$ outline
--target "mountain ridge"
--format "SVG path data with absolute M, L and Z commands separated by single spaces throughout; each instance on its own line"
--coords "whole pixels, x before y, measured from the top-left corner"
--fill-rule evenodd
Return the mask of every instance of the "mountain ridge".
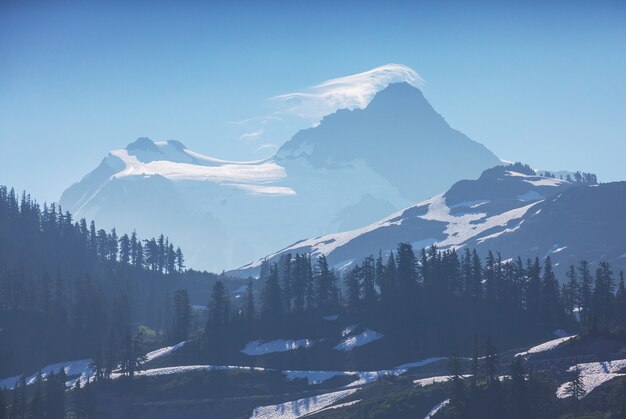
M 207 156 L 189 149 L 180 141 L 156 141 L 141 137 L 124 148 L 110 152 L 100 165 L 66 190 L 60 200 L 61 205 L 81 217 L 93 218 L 105 227 L 134 228 L 143 235 L 155 234 L 155 224 L 172 231 L 174 238 L 187 250 L 189 266 L 214 270 L 231 269 L 293 242 L 297 239 L 369 224 L 389 213 L 447 188 L 457 180 L 477 176 L 486 168 L 499 164 L 497 157 L 483 146 L 451 128 L 427 101 L 420 90 L 405 83 L 395 83 L 379 92 L 365 109 L 340 110 L 326 117 L 315 127 L 300 131 L 280 149 L 273 158 L 248 162 L 228 161 Z

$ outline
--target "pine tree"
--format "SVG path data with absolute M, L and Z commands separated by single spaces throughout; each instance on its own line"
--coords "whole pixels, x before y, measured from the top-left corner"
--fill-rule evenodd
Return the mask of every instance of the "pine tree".
M 486 342 L 484 362 L 485 377 L 486 377 L 488 383 L 491 384 L 497 381 L 498 363 L 498 353 L 489 336 Z
M 57 376 L 52 370 L 47 376 L 45 382 L 46 391 L 45 404 L 46 418 L 55 419 L 61 419 L 65 417 L 65 376 L 64 371 L 62 368 Z
M 157 266 L 156 268 L 159 272 L 163 272 L 165 267 L 166 256 L 166 252 L 165 239 L 162 233 L 158 238 L 156 252 L 156 262 Z
M 572 372 L 572 380 L 568 384 L 565 389 L 566 395 L 573 398 L 572 399 L 575 406 L 576 413 L 578 414 L 580 410 L 580 400 L 584 397 L 586 393 L 582 379 L 581 371 L 579 366 L 577 362 Z
M 185 267 L 183 254 L 180 248 L 181 247 L 177 247 L 176 252 L 176 268 L 178 272 L 182 273 Z
M 466 416 L 466 403 L 467 403 L 461 370 L 460 362 L 455 353 L 454 355 L 449 358 L 450 366 L 450 372 L 452 384 L 452 392 L 450 404 L 452 405 L 455 410 L 455 414 L 460 417 Z
M 24 375 L 21 375 L 13 391 L 13 401 L 11 405 L 11 419 L 26 419 L 26 380 Z
M 579 298 L 578 296 L 580 311 L 580 322 L 584 329 L 590 329 L 590 315 L 592 295 L 593 280 L 589 268 L 588 261 L 582 260 L 579 264 L 578 270 L 580 278 Z
M 120 245 L 120 262 L 125 265 L 129 264 L 131 259 L 131 255 L 130 240 L 128 235 L 127 234 L 123 234 L 120 239 L 119 241 Z
M 512 407 L 511 414 L 513 418 L 525 419 L 531 417 L 529 396 L 523 364 L 521 357 L 514 357 L 511 365 L 510 372 L 512 384 L 512 389 L 511 393 L 512 399 Z
M 620 279 L 616 296 L 615 300 L 616 306 L 616 322 L 619 330 L 626 330 L 626 289 L 624 281 L 624 272 L 620 270 Z
M 278 330 L 282 324 L 283 319 L 282 296 L 281 289 L 278 278 L 277 264 L 274 263 L 270 264 L 269 273 L 262 292 L 261 311 L 261 316 L 266 326 L 271 329 Z
M 280 274 L 281 283 L 283 294 L 283 301 L 285 313 L 289 313 L 291 311 L 292 299 L 292 286 L 293 278 L 292 280 L 293 261 L 291 253 L 287 253 L 281 257 L 279 264 Z
M 172 324 L 172 343 L 178 343 L 182 341 L 186 341 L 189 337 L 192 317 L 192 310 L 187 290 L 183 289 L 181 290 L 177 290 L 174 295 L 174 318 Z
M 349 309 L 354 312 L 359 312 L 361 308 L 361 269 L 359 265 L 357 265 L 349 271 L 345 279 L 345 282 L 347 290 L 347 304 Z
M 5 396 L 5 392 L 4 389 L 0 388 L 0 419 L 8 419 L 7 404 Z
M 542 319 L 545 323 L 552 327 L 557 325 L 562 311 L 560 308 L 559 297 L 559 290 L 558 283 L 554 274 L 550 256 L 546 256 L 544 264 L 542 283 L 542 303 L 541 305 L 543 314 Z
M 36 378 L 34 386 L 33 397 L 31 402 L 30 413 L 33 418 L 43 418 L 45 417 L 43 380 L 42 376 L 41 371 L 39 371 Z
M 317 303 L 322 312 L 328 313 L 336 308 L 337 300 L 336 278 L 333 272 L 329 268 L 325 255 L 320 255 L 316 261 L 315 280 L 317 287 Z
M 249 323 L 253 322 L 256 316 L 256 308 L 254 300 L 253 287 L 252 279 L 250 280 L 247 287 L 246 294 L 246 300 L 245 313 L 244 311 L 246 321 Z
M 567 279 L 567 283 L 563 285 L 565 285 L 566 294 L 565 295 L 565 308 L 568 315 L 573 316 L 574 314 L 574 309 L 578 307 L 579 286 L 575 268 L 572 264 L 570 266 L 566 274 Z
M 614 281 L 609 263 L 603 260 L 596 272 L 596 279 L 595 286 L 592 297 L 592 312 L 598 324 L 599 331 L 603 332 L 607 332 L 612 328 L 613 324 L 614 294 Z
M 131 233 L 129 245 L 130 249 L 131 263 L 136 266 L 141 266 L 138 262 L 139 258 L 139 255 L 143 252 L 139 250 L 139 248 L 140 242 L 138 241 L 137 236 L 135 230 Z
M 377 301 L 377 293 L 375 287 L 375 261 L 372 256 L 368 256 L 362 263 L 362 269 L 363 303 L 365 314 L 370 317 L 375 315 L 375 308 Z

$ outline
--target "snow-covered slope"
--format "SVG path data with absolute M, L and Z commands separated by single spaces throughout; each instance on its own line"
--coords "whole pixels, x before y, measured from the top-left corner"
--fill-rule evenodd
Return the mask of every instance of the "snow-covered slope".
M 516 164 L 488 169 L 478 179 L 459 181 L 446 192 L 395 213 L 375 223 L 350 231 L 320 236 L 298 242 L 268 256 L 269 261 L 275 261 L 286 253 L 311 253 L 314 257 L 323 253 L 335 269 L 343 270 L 367 255 L 390 252 L 401 242 L 411 243 L 417 249 L 434 244 L 441 248 L 475 247 L 484 255 L 489 250 L 500 251 L 504 259 L 519 256 L 523 258 L 551 256 L 558 272 L 583 258 L 593 263 L 603 258 L 612 261 L 618 269 L 626 263 L 626 238 L 623 234 L 626 229 L 626 220 L 620 214 L 626 213 L 626 182 L 590 186 L 579 186 L 563 180 L 539 176 L 526 166 Z M 259 259 L 233 272 L 240 275 L 255 275 L 263 259 Z
M 275 260 L 285 253 L 310 253 L 314 256 L 324 254 L 336 269 L 347 268 L 356 260 L 368 255 L 391 251 L 401 242 L 410 242 L 417 249 L 435 244 L 440 247 L 451 247 L 487 245 L 494 238 L 509 234 L 520 228 L 526 215 L 533 212 L 533 208 L 547 197 L 560 193 L 573 186 L 570 182 L 537 176 L 529 167 L 519 165 L 501 166 L 486 170 L 477 180 L 465 180 L 457 182 L 445 194 L 440 194 L 391 215 L 380 221 L 355 230 L 303 240 L 269 256 L 269 260 Z M 238 272 L 244 275 L 252 273 L 260 266 L 262 258 L 241 268 Z
M 376 95 L 365 109 L 341 110 L 324 118 L 318 126 L 300 132 L 282 146 L 274 158 L 251 162 L 225 161 L 206 156 L 191 150 L 178 141 L 155 141 L 142 137 L 123 149 L 111 151 L 98 167 L 64 192 L 59 203 L 77 217 L 93 218 L 102 227 L 130 231 L 134 229 L 143 237 L 165 232 L 184 249 L 189 267 L 217 270 L 234 268 L 302 238 L 366 225 L 393 211 L 445 189 L 458 179 L 475 177 L 484 169 L 496 165 L 499 161 L 491 152 L 452 128 L 432 108 L 419 90 L 406 83 L 391 84 Z

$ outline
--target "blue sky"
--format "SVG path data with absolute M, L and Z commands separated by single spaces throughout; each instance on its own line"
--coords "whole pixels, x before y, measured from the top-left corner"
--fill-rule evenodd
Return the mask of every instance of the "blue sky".
M 196 151 L 224 159 L 257 159 L 271 155 L 272 147 L 286 141 L 297 130 L 311 123 L 310 118 L 292 118 L 254 135 L 263 127 L 258 117 L 274 114 L 279 106 L 273 96 L 301 91 L 329 79 L 358 73 L 393 62 L 413 68 L 423 79 L 422 90 L 429 101 L 452 126 L 485 145 L 503 159 L 523 161 L 540 168 L 595 171 L 603 181 L 626 179 L 626 5 L 623 1 L 565 2 L 378 2 L 289 0 L 280 1 L 182 3 L 172 2 L 117 3 L 4 1 L 0 8 L 0 183 L 28 189 L 40 200 L 57 200 L 64 189 L 96 166 L 109 150 L 121 148 L 141 135 L 160 140 L 177 139 Z

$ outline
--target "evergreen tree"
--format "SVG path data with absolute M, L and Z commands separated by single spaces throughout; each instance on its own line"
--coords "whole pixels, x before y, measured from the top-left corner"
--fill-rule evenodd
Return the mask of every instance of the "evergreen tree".
M 579 286 L 575 268 L 572 264 L 570 266 L 566 274 L 567 282 L 564 286 L 565 291 L 564 298 L 565 308 L 568 315 L 573 316 L 574 312 L 574 309 L 578 307 Z
M 36 418 L 45 418 L 44 396 L 43 381 L 41 371 L 39 371 L 36 378 L 34 386 L 33 397 L 31 403 L 30 411 L 31 417 Z
M 577 363 L 572 372 L 572 380 L 568 384 L 565 389 L 566 395 L 572 398 L 575 408 L 576 413 L 578 414 L 580 410 L 580 400 L 584 397 L 586 393 L 582 379 L 581 371 Z
M 45 404 L 46 418 L 55 419 L 61 419 L 65 417 L 65 384 L 66 378 L 64 370 L 62 368 L 57 375 L 52 371 L 47 375 L 45 383 L 46 391 Z
M 582 260 L 579 264 L 578 270 L 580 279 L 580 287 L 579 291 L 580 293 L 578 298 L 580 310 L 580 321 L 582 326 L 586 329 L 590 328 L 589 316 L 591 308 L 593 281 L 589 268 L 588 261 Z
M 177 247 L 176 252 L 176 268 L 178 272 L 182 273 L 185 267 L 183 254 L 180 248 L 181 247 Z
M 358 264 L 354 268 L 349 271 L 345 279 L 345 282 L 347 294 L 347 305 L 350 310 L 354 312 L 359 312 L 361 308 L 361 268 Z
M 498 364 L 498 353 L 489 336 L 486 342 L 485 350 L 484 365 L 484 370 L 486 379 L 489 384 L 493 384 L 497 380 Z
M 457 356 L 454 355 L 449 358 L 450 366 L 450 372 L 452 384 L 452 394 L 450 400 L 450 404 L 455 410 L 456 415 L 462 417 L 466 415 L 466 405 L 467 401 L 463 381 L 462 383 L 463 378 L 461 370 L 460 362 Z
M 131 255 L 130 240 L 128 235 L 127 234 L 123 234 L 120 239 L 120 262 L 125 265 L 129 264 L 131 260 Z
M 139 250 L 139 247 L 140 243 L 137 238 L 136 232 L 134 230 L 131 234 L 129 243 L 130 253 L 130 261 L 133 265 L 137 266 L 141 266 L 138 262 L 139 258 L 139 255 L 144 252 Z
M 245 318 L 248 323 L 252 323 L 256 316 L 256 308 L 254 300 L 253 285 L 252 280 L 250 280 L 247 287 L 246 294 Z
M 325 255 L 320 255 L 316 262 L 315 281 L 317 285 L 317 303 L 320 309 L 324 312 L 329 312 L 335 310 L 337 303 L 337 297 L 336 278 L 333 272 L 329 268 Z
M 177 343 L 188 340 L 189 336 L 192 318 L 192 310 L 187 290 L 183 289 L 181 290 L 177 290 L 174 295 L 174 318 L 172 324 L 172 343 Z
M 0 388 L 0 419 L 8 419 L 7 404 L 5 396 L 5 392 L 4 389 Z
M 550 256 L 546 256 L 544 264 L 542 283 L 542 304 L 541 304 L 543 315 L 542 319 L 549 327 L 557 326 L 560 319 L 560 315 L 559 290 L 558 283 L 554 274 Z
M 377 293 L 375 287 L 375 277 L 376 273 L 375 268 L 375 259 L 371 256 L 369 256 L 363 261 L 361 270 L 362 274 L 363 299 L 363 303 L 365 314 L 370 317 L 374 316 L 377 302 Z
M 282 324 L 283 316 L 281 288 L 279 283 L 278 276 L 277 267 L 275 263 L 271 263 L 269 271 L 269 275 L 267 279 L 262 293 L 261 310 L 261 316 L 266 326 L 275 330 L 279 330 Z
M 613 324 L 614 294 L 614 281 L 609 263 L 603 260 L 596 272 L 596 277 L 595 286 L 592 297 L 592 312 L 597 323 L 600 332 L 607 332 L 612 328 Z
M 511 417 L 519 419 L 525 419 L 531 417 L 530 404 L 526 379 L 523 365 L 521 357 L 514 357 L 511 366 L 510 371 L 512 386 L 511 397 L 512 395 L 512 401 Z
M 620 279 L 616 296 L 615 300 L 616 308 L 616 321 L 618 329 L 622 331 L 626 330 L 626 289 L 624 281 L 624 272 L 620 270 Z
M 11 411 L 10 415 L 12 419 L 26 419 L 26 409 L 27 405 L 26 394 L 26 380 L 24 375 L 21 375 L 13 391 L 13 400 L 11 406 Z
M 228 298 L 226 289 L 222 281 L 216 281 L 213 287 L 210 301 L 208 305 L 207 310 L 209 317 L 206 329 L 208 333 L 212 330 L 222 330 L 228 322 Z
M 292 299 L 292 281 L 293 259 L 291 253 L 288 253 L 282 256 L 279 264 L 280 272 L 279 271 L 282 287 L 282 292 L 284 303 L 284 307 L 285 313 L 289 313 L 291 311 Z

